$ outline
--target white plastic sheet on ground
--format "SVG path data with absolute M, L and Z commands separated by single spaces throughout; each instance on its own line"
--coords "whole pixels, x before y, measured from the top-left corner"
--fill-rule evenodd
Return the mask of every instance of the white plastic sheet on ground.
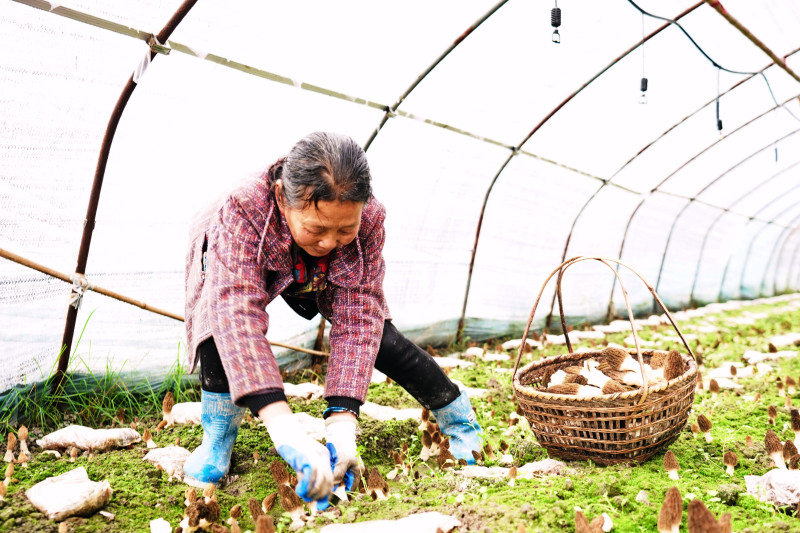
M 86 516 L 90 515 L 108 503 L 112 494 L 112 490 L 107 480 L 97 482 L 90 480 L 84 467 L 79 467 L 60 475 L 48 478 L 36 484 L 26 491 L 26 495 L 32 504 L 50 519 L 59 521 L 74 515 Z

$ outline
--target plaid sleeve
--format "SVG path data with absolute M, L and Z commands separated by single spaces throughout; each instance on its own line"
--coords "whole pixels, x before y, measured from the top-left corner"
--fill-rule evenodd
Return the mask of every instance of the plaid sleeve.
M 269 301 L 263 273 L 258 264 L 258 253 L 261 236 L 237 200 L 231 197 L 222 209 L 219 220 L 210 236 L 209 250 L 215 252 L 210 255 L 208 267 L 215 298 L 211 318 L 212 332 L 220 354 L 221 361 L 228 377 L 232 399 L 235 403 L 242 397 L 254 392 L 270 389 L 283 389 L 279 367 L 266 337 L 269 321 L 266 307 Z
M 383 282 L 385 273 L 385 264 L 382 252 L 385 239 L 384 221 L 385 212 L 382 207 L 370 228 L 363 228 L 359 235 L 359 244 L 362 261 L 362 278 L 356 286 L 335 288 L 332 301 L 332 323 L 329 337 L 331 348 L 326 381 L 326 398 L 338 396 L 354 398 L 363 403 L 366 397 L 383 330 L 384 308 Z

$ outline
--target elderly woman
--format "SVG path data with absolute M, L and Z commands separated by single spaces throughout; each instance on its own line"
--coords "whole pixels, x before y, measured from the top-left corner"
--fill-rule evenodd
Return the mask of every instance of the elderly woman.
M 200 363 L 203 440 L 184 465 L 184 474 L 202 483 L 217 482 L 227 474 L 231 453 L 245 407 L 262 420 L 279 454 L 298 473 L 297 493 L 307 501 L 316 500 L 323 509 L 332 488 L 344 481 L 348 489 L 358 462 L 356 448 L 357 419 L 368 390 L 373 367 L 388 375 L 433 413 L 442 431 L 450 437 L 450 451 L 457 457 L 474 463 L 472 451 L 481 449 L 480 430 L 468 399 L 428 354 L 397 331 L 391 320 L 383 289 L 385 266 L 383 257 L 385 209 L 372 195 L 370 170 L 363 149 L 347 136 L 317 131 L 300 140 L 285 157 L 272 164 L 266 172 L 229 194 L 225 200 L 200 216 L 193 225 L 186 267 L 186 322 L 190 370 Z M 331 351 L 327 369 L 325 396 L 329 406 L 324 412 L 327 448 L 308 435 L 294 417 L 287 402 L 278 366 L 266 336 L 269 326 L 268 304 L 280 295 L 299 315 L 311 320 L 319 312 L 332 324 L 329 337 Z

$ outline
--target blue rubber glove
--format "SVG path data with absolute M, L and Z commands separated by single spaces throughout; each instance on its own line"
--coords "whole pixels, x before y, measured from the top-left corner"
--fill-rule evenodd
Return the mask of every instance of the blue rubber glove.
M 357 422 L 355 418 L 347 415 L 332 415 L 325 420 L 326 432 L 326 445 L 330 453 L 330 463 L 333 475 L 333 486 L 337 487 L 343 483 L 347 491 L 351 490 L 355 476 L 355 472 L 359 465 L 356 443 Z
M 328 499 L 332 489 L 332 474 L 330 466 L 330 455 L 327 448 L 308 435 L 299 421 L 290 414 L 285 414 L 272 420 L 267 429 L 276 449 L 282 458 L 296 471 L 298 481 L 295 491 L 306 502 L 316 501 L 318 510 L 323 510 L 328 507 Z

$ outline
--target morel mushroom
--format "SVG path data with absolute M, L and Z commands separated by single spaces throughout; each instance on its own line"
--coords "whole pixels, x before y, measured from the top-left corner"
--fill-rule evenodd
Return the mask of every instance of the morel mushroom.
M 678 473 L 679 467 L 677 459 L 674 453 L 669 449 L 665 454 L 663 460 L 663 466 L 668 474 L 670 479 L 676 480 L 679 478 Z
M 780 469 L 786 469 L 786 468 L 783 456 L 783 446 L 780 439 L 774 431 L 770 429 L 768 429 L 765 435 L 765 444 L 766 450 L 769 456 L 773 461 L 776 467 Z
M 736 454 L 732 451 L 726 451 L 723 457 L 723 463 L 726 468 L 726 473 L 730 476 L 734 476 L 734 469 L 738 463 L 738 458 Z
M 778 414 L 777 409 L 774 405 L 769 405 L 768 408 L 767 412 L 768 416 L 768 422 L 771 426 L 775 424 L 775 420 Z
M 700 413 L 697 420 L 700 430 L 704 435 L 707 443 L 711 443 L 713 439 L 710 432 L 712 427 L 711 419 Z
M 680 524 L 682 520 L 682 512 L 683 506 L 681 496 L 677 487 L 673 486 L 667 492 L 659 513 L 657 525 L 659 533 L 678 533 Z

